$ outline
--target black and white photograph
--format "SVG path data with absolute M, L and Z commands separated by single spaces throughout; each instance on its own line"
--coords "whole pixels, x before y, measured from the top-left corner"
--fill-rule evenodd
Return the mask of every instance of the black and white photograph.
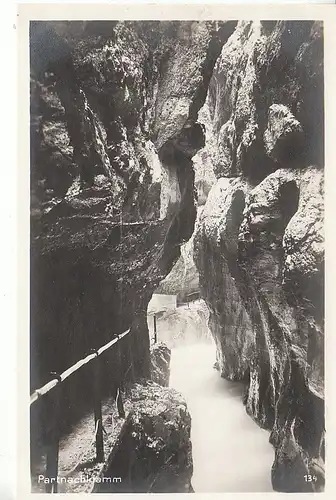
M 30 177 L 29 470 L 31 493 L 317 493 L 325 490 L 325 445 L 329 438 L 325 430 L 324 193 L 325 138 L 324 23 L 322 19 L 189 18 L 177 19 L 170 8 L 171 18 L 144 19 L 124 17 L 117 19 L 31 19 L 29 23 L 29 167 Z

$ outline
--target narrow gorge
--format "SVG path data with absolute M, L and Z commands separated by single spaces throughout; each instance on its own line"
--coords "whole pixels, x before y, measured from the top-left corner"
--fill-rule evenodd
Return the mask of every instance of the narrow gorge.
M 35 21 L 30 23 L 30 139 L 31 219 L 30 384 L 31 394 L 115 337 L 119 342 L 101 357 L 99 390 L 92 382 L 92 372 L 85 368 L 63 383 L 60 421 L 59 473 L 70 475 L 79 470 L 81 444 L 70 449 L 69 436 L 97 435 L 91 416 L 97 390 L 101 394 L 106 460 L 102 474 L 121 477 L 121 482 L 93 487 L 96 492 L 217 492 L 246 491 L 323 492 L 325 435 L 324 410 L 324 115 L 323 22 L 316 21 Z M 36 482 L 48 458 L 48 428 L 50 416 L 40 397 L 31 408 L 30 430 L 32 491 L 42 491 Z M 239 456 L 246 455 L 245 483 L 239 481 Z M 232 478 L 231 482 L 219 480 L 224 464 Z M 229 463 L 222 455 L 239 450 Z M 212 431 L 207 440 L 202 439 L 207 426 Z M 259 453 L 262 467 L 254 466 Z

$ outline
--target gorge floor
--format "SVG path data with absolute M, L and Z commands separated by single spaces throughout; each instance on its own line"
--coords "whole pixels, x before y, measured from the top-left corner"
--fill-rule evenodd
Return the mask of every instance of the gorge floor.
M 213 344 L 204 343 L 172 348 L 170 385 L 182 393 L 186 399 L 192 420 L 191 431 L 194 471 L 192 479 L 192 485 L 195 493 L 224 492 L 269 492 L 273 491 L 271 483 L 271 469 L 274 458 L 274 452 L 269 440 L 269 433 L 259 427 L 246 413 L 242 400 L 243 386 L 239 383 L 224 380 L 213 367 L 215 359 L 215 348 Z

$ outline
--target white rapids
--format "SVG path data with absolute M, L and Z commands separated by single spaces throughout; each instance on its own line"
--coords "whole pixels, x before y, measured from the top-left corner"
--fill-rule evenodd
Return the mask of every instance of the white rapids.
M 215 346 L 206 342 L 191 345 L 172 348 L 170 385 L 184 395 L 192 418 L 191 435 L 194 469 L 192 483 L 195 493 L 222 492 L 272 492 L 271 477 L 271 468 L 274 458 L 274 452 L 269 440 L 269 432 L 262 429 L 247 415 L 242 400 L 243 384 L 223 380 L 213 366 L 215 359 Z

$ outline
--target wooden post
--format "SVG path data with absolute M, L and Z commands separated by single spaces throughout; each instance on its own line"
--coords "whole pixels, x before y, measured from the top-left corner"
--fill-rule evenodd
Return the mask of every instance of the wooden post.
M 122 398 L 121 386 L 119 386 L 117 390 L 116 401 L 117 408 L 118 412 L 118 416 L 121 418 L 125 418 L 125 412 L 123 403 Z
M 96 454 L 96 458 L 97 462 L 104 462 L 104 447 L 103 436 L 102 413 L 101 388 L 101 371 L 100 360 L 97 351 L 92 351 L 97 353 L 97 358 L 92 360 L 92 369 L 93 387 L 92 385 L 93 393 L 93 402 L 94 412 L 95 430 Z
M 157 343 L 157 327 L 156 318 L 156 314 L 154 314 L 154 343 Z
M 118 340 L 117 347 L 117 355 L 118 361 L 116 365 L 118 374 L 118 386 L 121 392 L 125 389 L 125 379 L 124 366 L 124 362 L 125 362 L 123 349 L 122 349 L 120 340 L 119 342 Z
M 46 486 L 46 493 L 57 493 L 57 485 L 59 450 L 60 426 L 61 407 L 62 387 L 60 377 L 56 374 L 52 373 L 59 380 L 53 392 L 49 394 L 46 401 L 47 407 L 46 438 L 46 478 L 49 478 L 49 482 Z M 50 481 L 54 478 L 53 482 Z

